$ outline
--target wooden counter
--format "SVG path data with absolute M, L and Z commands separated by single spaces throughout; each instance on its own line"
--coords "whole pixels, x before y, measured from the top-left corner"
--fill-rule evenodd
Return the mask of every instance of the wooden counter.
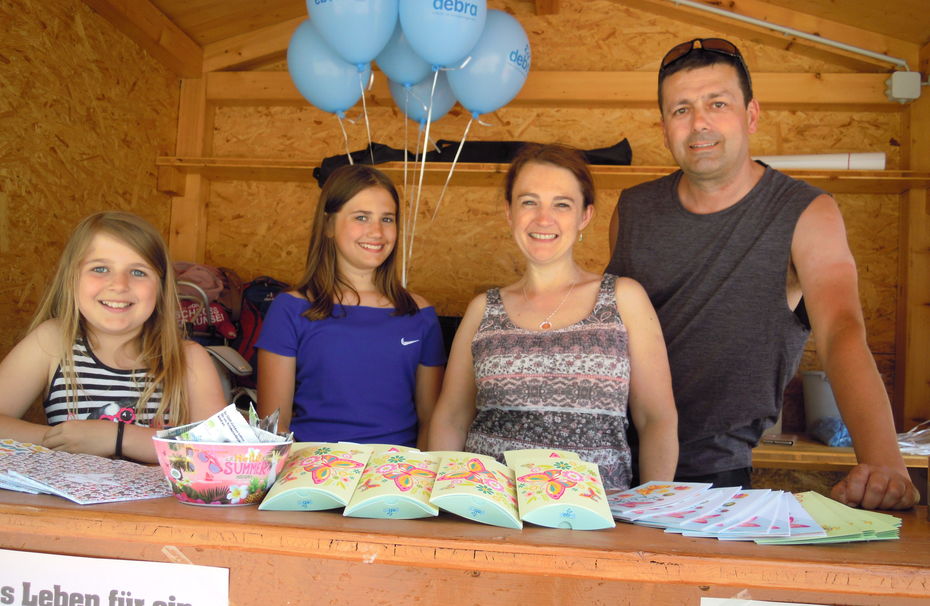
M 661 530 L 625 525 L 606 531 L 565 531 L 528 526 L 518 531 L 483 525 L 444 515 L 432 520 L 392 521 L 345 518 L 338 512 L 262 512 L 253 507 L 210 508 L 184 505 L 171 498 L 109 505 L 79 506 L 57 497 L 0 491 L 0 548 L 73 555 L 190 563 L 230 568 L 230 603 L 238 606 L 292 604 L 483 604 L 587 604 L 698 605 L 701 597 L 732 597 L 825 604 L 917 605 L 930 602 L 930 527 L 925 506 L 903 514 L 900 541 L 818 546 L 768 546 L 666 535 Z

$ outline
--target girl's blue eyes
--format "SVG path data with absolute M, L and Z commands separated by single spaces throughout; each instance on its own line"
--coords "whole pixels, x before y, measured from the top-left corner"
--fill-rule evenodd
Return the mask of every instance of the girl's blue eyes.
M 91 268 L 90 272 L 101 274 L 109 273 L 110 269 L 105 266 L 96 266 Z M 148 276 L 148 273 L 142 270 L 138 269 L 134 269 L 129 271 L 133 277 L 140 278 L 144 278 Z

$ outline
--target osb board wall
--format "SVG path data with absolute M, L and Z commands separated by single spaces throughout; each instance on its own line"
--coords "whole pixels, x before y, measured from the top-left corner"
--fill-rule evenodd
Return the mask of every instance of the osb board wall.
M 532 44 L 533 69 L 611 71 L 640 70 L 655 73 L 662 54 L 678 41 L 695 37 L 720 36 L 732 38 L 741 47 L 752 70 L 760 72 L 841 72 L 849 70 L 790 52 L 625 7 L 609 0 L 561 0 L 558 16 L 536 16 L 532 2 L 508 0 L 488 4 L 511 12 L 522 22 Z M 470 297 L 492 285 L 506 284 L 519 277 L 523 261 L 512 242 L 504 218 L 501 190 L 494 187 L 460 187 L 454 177 L 437 217 L 431 220 L 441 187 L 429 186 L 422 191 L 409 286 L 433 302 L 441 314 L 461 314 Z M 213 183 L 208 211 L 207 262 L 235 267 L 245 278 L 266 273 L 292 282 L 301 272 L 311 218 L 319 190 L 315 184 Z M 481 118 L 491 126 L 472 124 L 468 140 L 512 140 L 559 141 L 587 149 L 608 146 L 626 137 L 632 146 L 634 165 L 671 165 L 673 160 L 664 147 L 656 108 L 505 107 Z M 893 384 L 895 311 L 897 280 L 897 196 L 843 194 L 838 196 L 861 275 L 861 293 L 871 345 L 888 386 Z M 763 116 L 752 142 L 753 154 L 777 154 L 884 151 L 889 169 L 901 167 L 902 114 L 890 112 L 790 110 L 766 107 L 762 98 Z M 214 156 L 317 159 L 344 153 L 345 145 L 336 117 L 308 107 L 221 107 L 215 113 Z M 575 252 L 582 265 L 593 270 L 603 269 L 608 257 L 607 226 L 618 191 L 601 191 L 598 197 L 598 215 Z M 415 149 L 416 127 L 394 108 L 368 105 L 368 115 L 373 140 L 398 148 Z M 458 107 L 430 127 L 431 138 L 460 140 L 470 116 Z M 368 141 L 360 104 L 349 112 L 357 123 L 346 123 L 350 150 L 362 149 Z M 801 386 L 795 383 L 788 391 L 789 409 L 796 410 Z M 818 368 L 811 341 L 802 367 Z M 286 69 L 286 64 L 278 63 L 262 69 Z
M 173 151 L 177 117 L 178 79 L 79 0 L 4 0 L 0 5 L 3 33 L 0 37 L 0 243 L 0 318 L 0 354 L 5 355 L 24 333 L 70 231 L 83 216 L 106 208 L 137 212 L 167 232 L 170 199 L 156 191 L 155 157 Z

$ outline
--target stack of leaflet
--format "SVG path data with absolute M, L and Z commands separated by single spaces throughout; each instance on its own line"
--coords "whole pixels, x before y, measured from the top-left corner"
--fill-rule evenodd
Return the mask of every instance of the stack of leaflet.
M 35 444 L 18 442 L 10 439 L 0 440 L 0 488 L 34 494 L 51 494 L 63 497 L 81 505 L 165 497 L 171 494 L 160 469 L 122 460 L 113 460 L 93 455 L 54 451 Z
M 11 455 L 17 455 L 37 453 L 51 453 L 51 450 L 40 445 L 29 443 L 20 442 L 10 439 L 2 439 L 0 442 L 0 456 Z M 0 489 L 5 489 L 37 494 L 43 491 L 19 477 L 6 471 L 6 466 L 0 465 Z M 1 462 L 6 459 L 0 459 Z
M 710 484 L 654 481 L 628 490 L 607 494 L 615 518 L 640 525 L 661 528 L 667 533 L 677 533 L 690 537 L 705 537 L 723 540 L 751 540 L 761 544 L 785 545 L 897 539 L 901 521 L 895 516 L 851 508 L 813 492 L 796 494 L 765 489 L 743 490 L 738 487 L 712 488 Z

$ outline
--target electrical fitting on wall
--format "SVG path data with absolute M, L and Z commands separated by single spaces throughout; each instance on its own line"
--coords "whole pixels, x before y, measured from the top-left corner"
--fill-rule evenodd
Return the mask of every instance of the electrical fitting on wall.
M 921 72 L 909 71 L 894 71 L 886 81 L 886 94 L 890 101 L 895 101 L 902 104 L 918 99 L 920 95 L 920 88 L 928 83 L 921 83 Z

